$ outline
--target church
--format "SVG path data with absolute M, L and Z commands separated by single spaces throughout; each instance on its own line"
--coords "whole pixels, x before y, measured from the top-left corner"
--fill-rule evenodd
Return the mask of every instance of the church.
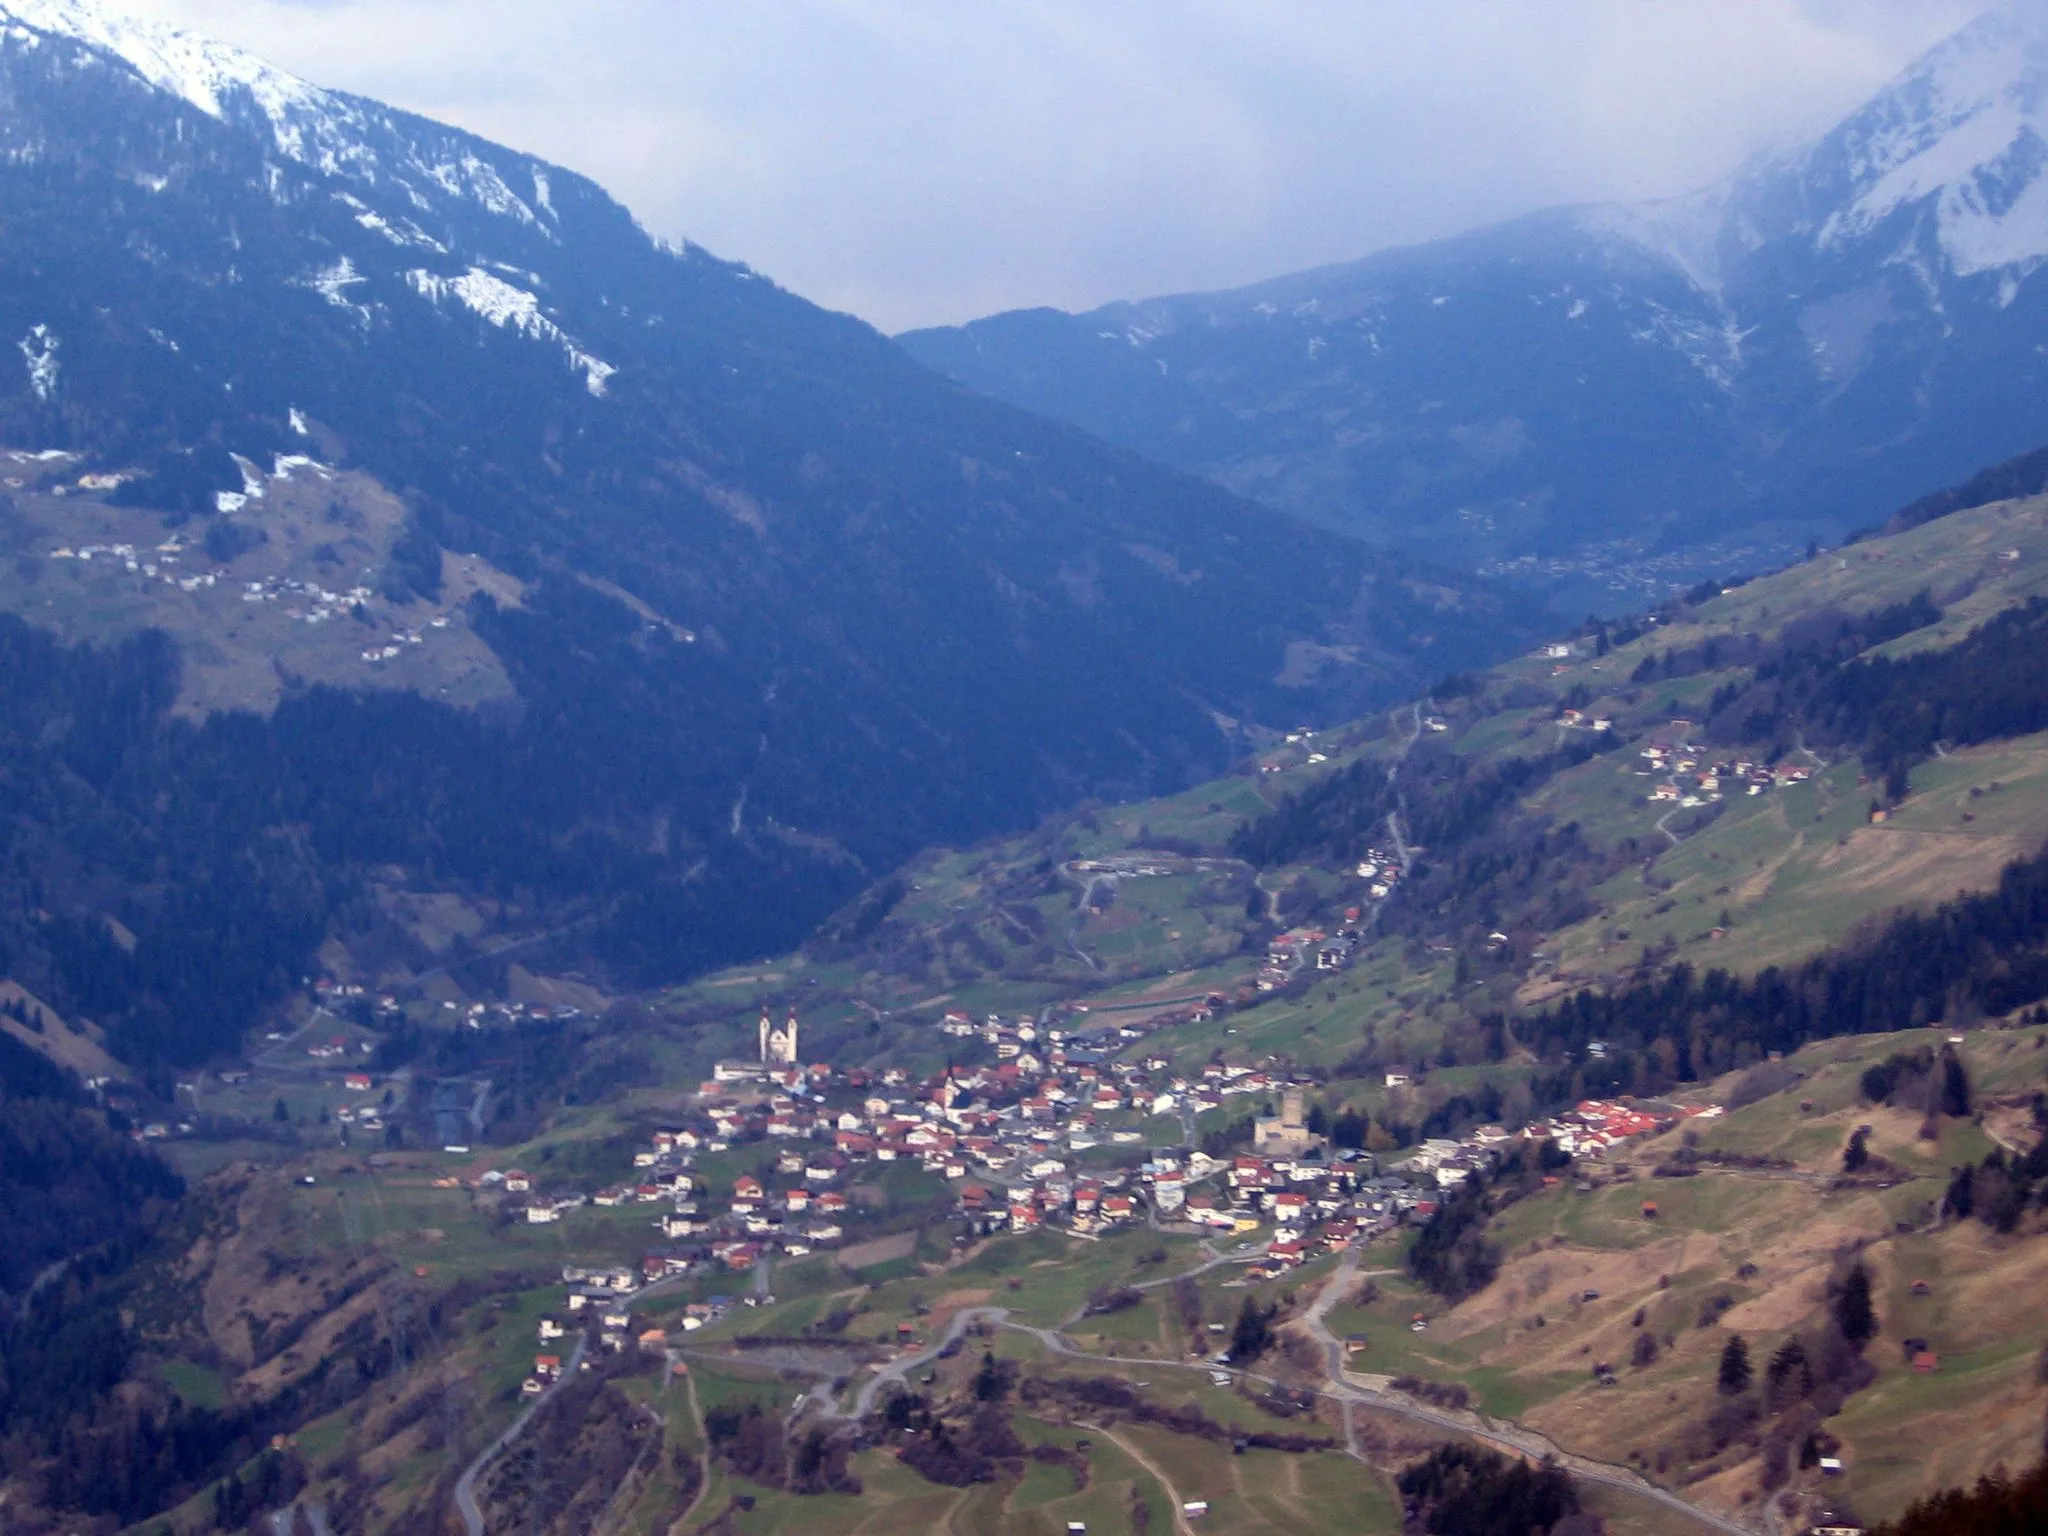
M 759 1060 L 765 1066 L 792 1066 L 797 1063 L 798 1047 L 798 1021 L 793 1008 L 782 1028 L 777 1028 L 772 1024 L 769 1012 L 764 1008 L 759 1021 Z

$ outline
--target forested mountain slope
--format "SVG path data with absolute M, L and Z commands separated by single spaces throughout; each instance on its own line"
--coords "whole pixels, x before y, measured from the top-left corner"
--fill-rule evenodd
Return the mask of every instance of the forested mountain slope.
M 86 694 L 120 699 L 114 737 L 62 695 L 23 703 L 41 734 L 15 740 L 40 813 L 14 828 L 19 910 L 95 927 L 102 914 L 159 947 L 245 972 L 207 1014 L 245 1022 L 258 975 L 293 973 L 368 861 L 451 883 L 548 929 L 579 921 L 583 957 L 643 981 L 792 941 L 848 893 L 929 841 L 970 839 L 1088 793 L 1139 794 L 1214 772 L 1241 746 L 1238 732 L 1390 696 L 1524 632 L 1512 604 L 1303 526 L 1277 525 L 1231 496 L 935 378 L 858 321 L 818 310 L 740 265 L 659 245 L 585 179 L 436 124 L 290 78 L 247 56 L 64 0 L 15 0 L 0 15 L 0 440 L 13 454 L 0 498 L 8 606 L 61 635 L 136 649 L 46 657 Z M 290 921 L 228 925 L 220 891 L 270 889 L 283 866 L 304 898 L 277 905 Z M 69 816 L 117 817 L 169 794 L 171 825 L 86 847 Z M 201 1027 L 193 1004 L 147 988 L 93 1008 L 165 1011 L 161 1045 Z M 242 701 L 264 718 L 173 724 Z M 418 637 L 461 664 L 415 663 Z M 52 948 L 15 920 L 11 948 Z M 299 643 L 328 618 L 328 653 Z
M 2040 7 L 2014 0 L 1965 27 L 1813 144 L 1755 164 L 1694 196 L 1653 204 L 1553 209 L 1467 235 L 1233 290 L 1118 303 L 1081 315 L 1026 310 L 901 338 L 914 355 L 989 394 L 1045 411 L 1327 526 L 1484 561 L 1570 593 L 1570 614 L 1635 607 L 1676 572 L 1723 575 L 1780 563 L 1816 535 L 1827 542 L 1867 519 L 1870 508 L 1936 488 L 1987 462 L 2038 446 L 2048 379 L 2035 349 L 2048 331 L 2048 293 L 2037 274 L 2048 240 L 2040 107 L 2048 41 Z

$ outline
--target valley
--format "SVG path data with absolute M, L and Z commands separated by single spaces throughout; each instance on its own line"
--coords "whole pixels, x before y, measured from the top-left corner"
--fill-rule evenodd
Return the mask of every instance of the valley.
M 532 156 L 81 0 L 0 0 L 0 343 L 0 546 L 0 1536 L 801 1536 L 877 1532 L 1946 1536 L 1969 1509 L 2038 1504 L 2048 1423 L 2048 570 L 2048 450 L 2038 449 L 2041 20 L 2011 0 L 1975 20 L 1824 135 L 1676 205 L 1570 208 L 1233 292 L 1002 316 L 892 339 L 692 244 L 658 239 L 593 182 Z
M 1676 963 L 1757 979 L 1855 954 L 1842 939 L 1989 890 L 2048 841 L 2048 732 L 1934 743 L 1896 798 L 1816 705 L 1751 744 L 1720 735 L 1760 677 L 1811 638 L 1906 626 L 1865 653 L 1939 658 L 1993 620 L 2023 618 L 2048 571 L 2048 500 L 1985 506 L 1556 642 L 1380 717 L 1276 735 L 1228 777 L 1155 802 L 1082 805 L 1025 835 L 921 855 L 830 918 L 802 950 L 638 996 L 594 988 L 527 955 L 407 971 L 339 943 L 279 1036 L 240 1064 L 184 1079 L 154 1141 L 185 1170 L 210 1226 L 163 1243 L 136 1279 L 192 1303 L 139 1314 L 135 1370 L 171 1402 L 262 1405 L 294 1426 L 239 1473 L 257 1498 L 280 1454 L 299 1507 L 365 1530 L 439 1529 L 458 1473 L 518 1420 L 469 1485 L 484 1529 L 525 1509 L 549 1528 L 859 1531 L 899 1522 L 1057 1530 L 1065 1519 L 1281 1532 L 1399 1503 L 1394 1476 L 1443 1437 L 1560 1460 L 1613 1531 L 1796 1530 L 1843 1510 L 1881 1519 L 1930 1489 L 2025 1461 L 2040 1433 L 2042 1328 L 1996 1298 L 2031 1295 L 2048 1255 L 2024 1200 L 2013 1227 L 1957 1213 L 1953 1169 L 2031 1157 L 2045 1058 L 2038 1014 L 1928 982 L 1939 1023 L 1874 1035 L 1832 1026 L 1782 1052 L 1624 1034 L 1558 1047 L 1559 1009 L 1591 986 L 1623 998 Z M 1713 1381 L 1731 1338 L 1763 1369 L 1799 1343 L 1811 1386 L 1731 1395 Z M 1968 1112 L 1918 1107 L 1894 1064 L 1955 1058 Z M 1867 1273 L 1876 1328 L 1845 1351 L 1829 1324 L 1849 1270 Z M 611 1484 L 542 1473 L 523 1449 L 582 1435 Z M 1930 1414 L 1970 1416 L 1935 1463 L 1922 1450 Z M 167 1528 L 201 1530 L 220 1494 L 202 1489 Z M 59 1047 L 56 1020 L 14 1039 Z M 333 1375 L 342 1358 L 384 1408 Z

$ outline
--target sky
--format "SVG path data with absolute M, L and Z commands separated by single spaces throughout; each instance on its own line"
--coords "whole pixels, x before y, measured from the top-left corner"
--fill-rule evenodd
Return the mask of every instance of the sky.
M 106 0 L 244 46 L 301 75 L 457 124 L 596 178 L 657 234 L 742 260 L 804 296 L 894 331 L 1034 305 L 1079 309 L 1116 299 L 1227 287 L 1443 235 L 1554 203 L 1679 195 L 1725 175 L 1748 157 L 1824 132 L 1918 54 L 1983 8 L 1986 0 Z

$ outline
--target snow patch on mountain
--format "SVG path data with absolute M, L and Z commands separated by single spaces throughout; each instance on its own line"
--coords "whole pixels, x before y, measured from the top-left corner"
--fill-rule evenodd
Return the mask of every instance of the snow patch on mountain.
M 60 372 L 56 356 L 61 342 L 45 325 L 39 324 L 32 327 L 17 345 L 25 360 L 30 386 L 40 401 L 47 403 L 55 392 Z
M 367 318 L 368 312 L 353 302 L 348 295 L 348 289 L 369 281 L 354 268 L 354 264 L 345 254 L 331 265 L 316 272 L 300 284 L 318 293 L 335 307 L 357 310 Z
M 342 192 L 336 194 L 336 199 L 352 210 L 357 224 L 398 246 L 428 249 L 442 255 L 448 254 L 446 246 L 426 233 L 410 220 L 402 220 L 395 224 L 352 194 Z
M 429 173 L 444 190 L 457 197 L 472 197 L 492 212 L 534 225 L 539 223 L 530 207 L 513 193 L 494 166 L 472 154 L 466 154 L 453 164 L 442 163 L 431 166 Z
M 1632 204 L 1602 204 L 1586 209 L 1582 219 L 1592 233 L 1637 249 L 1677 269 L 1699 292 L 1718 297 L 1724 283 L 1723 248 L 1733 184 L 1731 179 L 1687 196 Z
M 587 390 L 596 397 L 606 394 L 606 381 L 618 370 L 588 353 L 541 310 L 538 297 L 479 267 L 473 267 L 453 279 L 418 269 L 407 272 L 407 282 L 423 296 L 436 304 L 451 296 L 493 326 L 561 347 L 573 367 L 584 375 Z

